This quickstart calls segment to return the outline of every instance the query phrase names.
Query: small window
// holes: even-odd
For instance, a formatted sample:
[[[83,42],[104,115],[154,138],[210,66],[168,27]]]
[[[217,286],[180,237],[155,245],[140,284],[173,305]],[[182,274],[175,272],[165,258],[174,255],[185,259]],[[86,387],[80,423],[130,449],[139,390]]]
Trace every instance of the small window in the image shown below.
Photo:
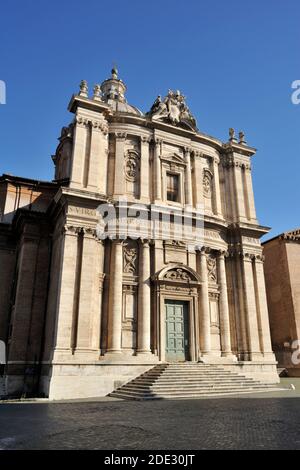
[[[167,200],[169,201],[173,201],[178,202],[179,198],[179,175],[168,173],[167,174]]]

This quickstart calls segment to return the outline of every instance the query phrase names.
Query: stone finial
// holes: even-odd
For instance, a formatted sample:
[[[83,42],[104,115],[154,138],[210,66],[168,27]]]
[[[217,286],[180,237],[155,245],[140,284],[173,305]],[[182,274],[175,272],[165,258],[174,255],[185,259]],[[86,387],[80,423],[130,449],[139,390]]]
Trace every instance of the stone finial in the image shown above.
[[[240,131],[239,134],[239,144],[244,145],[246,144],[245,135],[246,134],[242,131]]]
[[[235,142],[237,141],[235,135],[235,130],[233,128],[229,128],[229,142]]]
[[[96,84],[93,89],[93,99],[99,101],[101,101],[101,86],[98,84]]]
[[[116,66],[113,66],[113,67],[111,71],[111,78],[114,79],[118,79],[118,71]]]
[[[86,80],[81,80],[80,85],[80,89],[79,96],[88,97],[88,85]]]

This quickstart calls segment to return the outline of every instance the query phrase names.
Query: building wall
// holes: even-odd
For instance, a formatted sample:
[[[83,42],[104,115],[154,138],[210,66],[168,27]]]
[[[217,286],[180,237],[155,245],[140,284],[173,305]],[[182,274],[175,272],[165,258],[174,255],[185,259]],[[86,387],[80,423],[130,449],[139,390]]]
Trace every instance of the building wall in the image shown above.
[[[290,375],[300,375],[300,370],[299,365],[293,361],[293,352],[296,352],[297,346],[293,346],[293,342],[299,340],[300,300],[299,278],[300,272],[299,264],[300,260],[300,247],[299,242],[287,239],[289,237],[280,236],[265,243],[264,242],[265,268],[265,275],[267,290],[267,295],[271,332],[272,343],[275,354],[280,366],[286,368]]]

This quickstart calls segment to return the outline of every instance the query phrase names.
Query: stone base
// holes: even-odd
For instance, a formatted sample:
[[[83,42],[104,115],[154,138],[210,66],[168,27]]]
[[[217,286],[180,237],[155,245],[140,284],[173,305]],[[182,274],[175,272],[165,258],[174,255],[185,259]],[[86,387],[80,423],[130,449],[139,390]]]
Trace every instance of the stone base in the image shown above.
[[[224,356],[219,356],[211,354],[203,354],[200,358],[199,362],[202,362],[206,364],[222,364],[226,363],[230,364],[235,363],[237,362],[237,358],[235,355],[231,354]]]
[[[158,363],[155,361],[132,364],[123,362],[118,363],[104,362],[100,364],[77,364],[53,365],[50,380],[44,377],[42,382],[44,389],[40,391],[53,400],[64,399],[86,398],[99,397],[105,396],[118,387],[122,385],[148,370]]]

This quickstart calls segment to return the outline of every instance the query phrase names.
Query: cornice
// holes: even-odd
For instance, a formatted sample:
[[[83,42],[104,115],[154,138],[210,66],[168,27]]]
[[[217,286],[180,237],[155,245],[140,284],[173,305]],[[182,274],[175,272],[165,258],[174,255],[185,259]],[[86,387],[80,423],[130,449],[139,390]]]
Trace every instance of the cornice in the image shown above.
[[[108,104],[102,101],[94,100],[81,96],[73,94],[72,96],[68,106],[68,110],[73,113],[75,113],[76,112],[78,107],[86,109],[92,111],[103,113],[106,115],[108,115],[112,112]]]

